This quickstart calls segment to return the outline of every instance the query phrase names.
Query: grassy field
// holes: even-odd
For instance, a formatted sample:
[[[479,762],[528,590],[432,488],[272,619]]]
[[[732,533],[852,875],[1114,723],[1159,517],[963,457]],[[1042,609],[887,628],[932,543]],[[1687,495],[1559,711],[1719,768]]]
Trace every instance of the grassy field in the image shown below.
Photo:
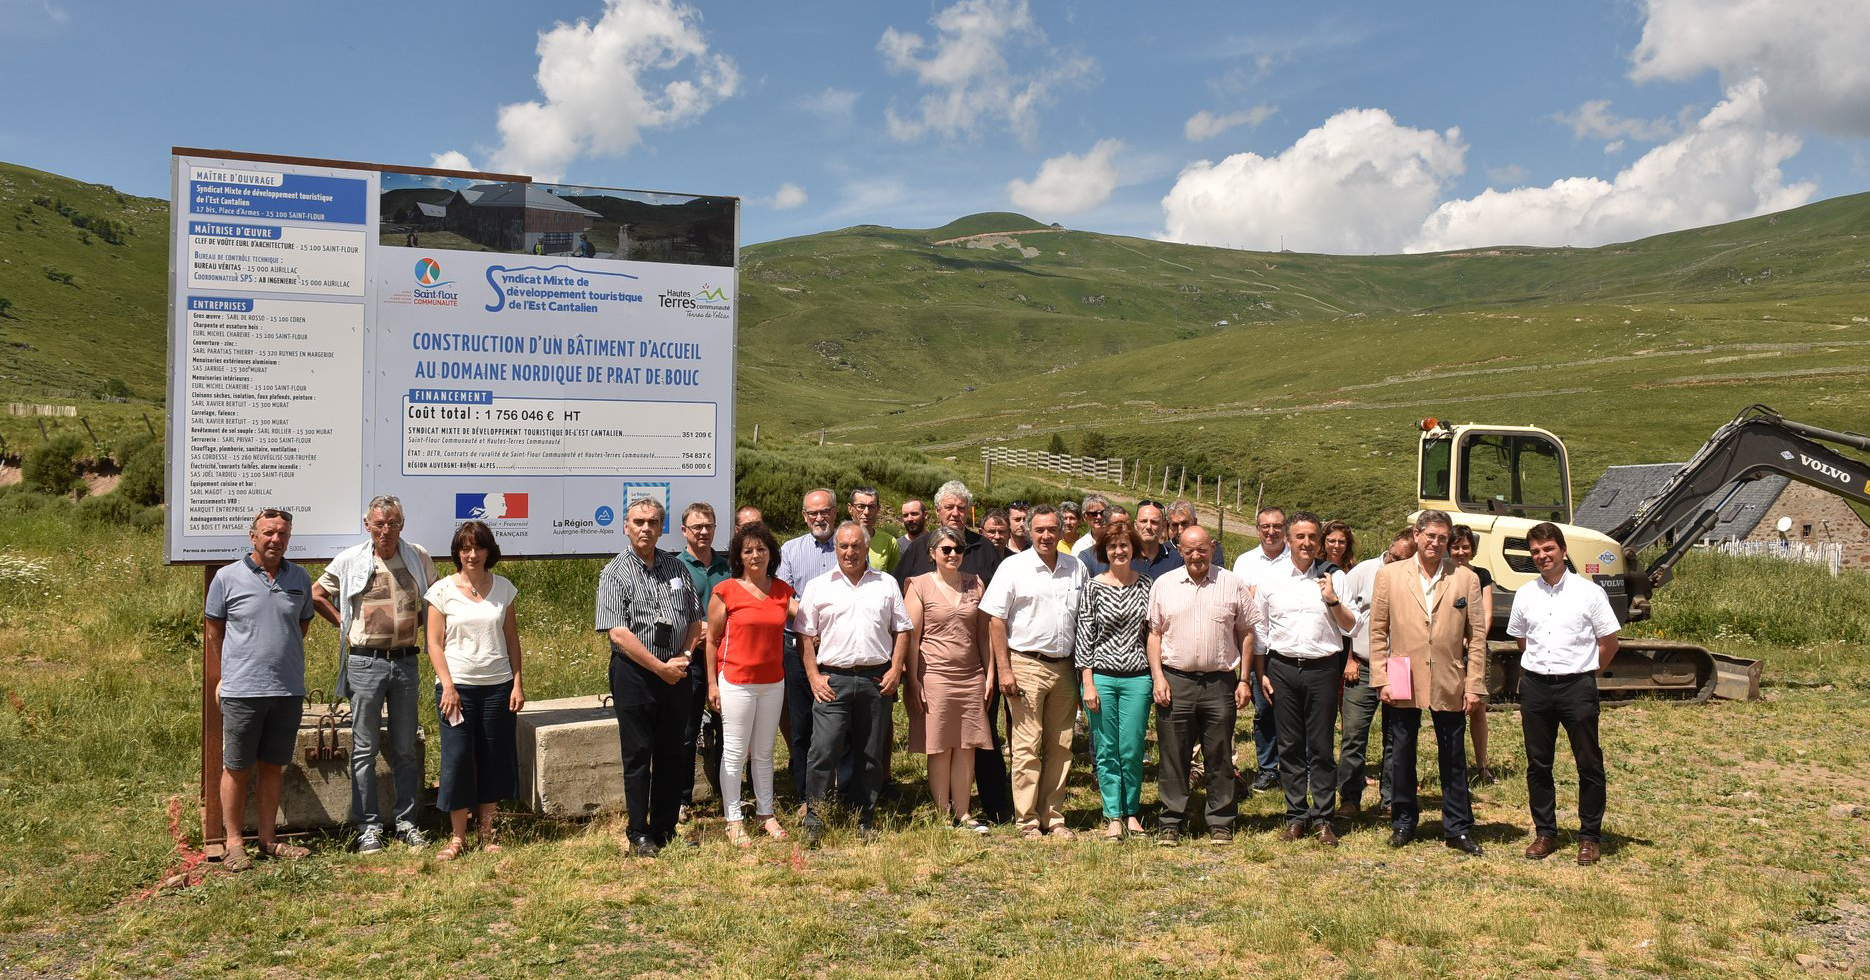
[[[1595,869],[1518,858],[1528,833],[1516,715],[1494,713],[1495,762],[1505,778],[1477,796],[1484,860],[1464,860],[1427,839],[1400,853],[1384,846],[1385,828],[1360,822],[1336,851],[1275,841],[1283,803],[1264,793],[1243,804],[1243,834],[1234,846],[1021,842],[1004,832],[983,840],[933,826],[917,758],[898,751],[894,777],[905,793],[886,813],[884,838],[866,847],[842,831],[813,853],[770,844],[742,853],[724,845],[714,817],[703,819],[704,846],[647,863],[625,857],[615,821],[576,824],[511,818],[507,853],[444,866],[397,849],[370,859],[347,854],[341,837],[316,841],[314,857],[170,891],[153,890],[180,862],[167,828],[171,805],[194,827],[201,573],[161,566],[154,534],[91,531],[0,503],[0,864],[0,974],[10,976],[455,975],[988,976],[1526,976],[1799,977],[1870,970],[1862,945],[1870,820],[1836,806],[1870,804],[1864,636],[1870,633],[1870,580],[1728,559],[1692,557],[1644,633],[1708,641],[1768,661],[1766,700],[1688,707],[1646,702],[1608,712],[1603,729],[1612,785],[1606,861]],[[514,563],[532,697],[594,692],[603,685],[603,649],[585,627],[597,561]],[[1098,803],[1082,757],[1073,774],[1068,819],[1088,830]],[[311,644],[316,677],[333,668],[333,631],[319,623]],[[1570,765],[1561,762],[1561,812],[1574,797]],[[1425,792],[1433,806],[1432,747],[1425,747]],[[1144,804],[1153,811],[1153,765]]]

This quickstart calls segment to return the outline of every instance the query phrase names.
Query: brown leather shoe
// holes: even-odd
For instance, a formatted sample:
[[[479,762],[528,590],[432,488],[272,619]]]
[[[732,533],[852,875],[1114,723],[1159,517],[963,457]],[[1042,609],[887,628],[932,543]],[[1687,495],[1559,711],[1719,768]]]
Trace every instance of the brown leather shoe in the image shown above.
[[[1339,836],[1329,821],[1319,823],[1318,838],[1323,845],[1335,847],[1339,844]]]
[[[1335,811],[1335,816],[1341,819],[1350,820],[1355,820],[1361,815],[1361,808],[1357,803],[1347,803],[1339,804]]]
[[[1537,835],[1525,850],[1525,857],[1534,860],[1541,860],[1549,856],[1559,848],[1557,838]]]
[[[1580,841],[1576,862],[1579,866],[1591,866],[1597,864],[1601,856],[1601,848],[1599,843],[1595,841]]]
[[[1298,821],[1293,821],[1286,824],[1279,837],[1282,842],[1295,842],[1301,840],[1305,835],[1305,823]]]

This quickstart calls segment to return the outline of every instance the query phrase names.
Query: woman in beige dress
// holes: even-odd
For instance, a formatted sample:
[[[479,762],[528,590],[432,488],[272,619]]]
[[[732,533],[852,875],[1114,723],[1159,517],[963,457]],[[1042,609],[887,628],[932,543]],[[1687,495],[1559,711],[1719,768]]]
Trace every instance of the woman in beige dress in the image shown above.
[[[909,650],[907,697],[910,750],[929,756],[929,787],[938,814],[958,828],[988,834],[988,826],[971,815],[970,800],[975,750],[992,746],[987,714],[988,699],[994,689],[993,662],[987,641],[986,617],[978,608],[984,589],[979,577],[960,570],[966,542],[956,530],[943,526],[930,533],[930,554],[937,570],[910,578],[904,597],[912,626]]]

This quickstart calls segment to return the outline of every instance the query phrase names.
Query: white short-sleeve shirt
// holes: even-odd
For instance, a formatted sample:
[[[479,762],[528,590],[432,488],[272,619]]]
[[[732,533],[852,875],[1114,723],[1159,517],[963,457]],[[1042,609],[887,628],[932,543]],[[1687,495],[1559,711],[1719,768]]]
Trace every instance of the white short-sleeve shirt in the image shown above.
[[[807,582],[801,596],[797,632],[817,638],[816,663],[823,667],[849,669],[887,665],[893,659],[894,635],[912,629],[900,589],[893,578],[868,567],[855,583],[838,567]]]
[[[1071,657],[1074,651],[1076,620],[1080,597],[1088,577],[1082,562],[1060,550],[1052,567],[1048,569],[1033,548],[1006,558],[996,570],[979,606],[981,611],[1006,622],[1009,650],[1038,654],[1050,658]]]
[[[1354,618],[1352,630],[1344,630],[1337,624],[1316,583],[1321,566],[1315,561],[1303,574],[1289,560],[1274,574],[1267,574],[1253,596],[1266,645],[1261,651],[1299,659],[1314,659],[1336,655],[1341,652],[1344,638],[1352,634],[1360,618],[1355,607],[1348,607]],[[1345,572],[1332,571],[1332,591],[1343,600]]]
[[[1555,586],[1547,584],[1543,577],[1535,579],[1515,592],[1507,633],[1526,642],[1521,659],[1521,669],[1544,675],[1593,673],[1599,669],[1597,641],[1621,630],[1603,587],[1568,570]]]
[[[509,580],[495,573],[487,595],[477,601],[462,591],[452,574],[432,583],[424,599],[443,614],[445,622],[444,656],[453,684],[483,686],[504,683],[513,677],[505,639],[504,625],[507,610],[516,598],[516,589]]]

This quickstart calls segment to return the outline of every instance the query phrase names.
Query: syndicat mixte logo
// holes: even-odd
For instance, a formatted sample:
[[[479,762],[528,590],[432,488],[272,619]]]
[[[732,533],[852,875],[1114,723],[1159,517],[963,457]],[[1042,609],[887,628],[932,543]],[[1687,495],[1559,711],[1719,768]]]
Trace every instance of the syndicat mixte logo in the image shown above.
[[[417,287],[412,291],[411,302],[417,305],[458,306],[458,293],[445,287],[453,286],[452,280],[445,280],[439,262],[431,257],[422,257],[415,263],[414,276]]]

